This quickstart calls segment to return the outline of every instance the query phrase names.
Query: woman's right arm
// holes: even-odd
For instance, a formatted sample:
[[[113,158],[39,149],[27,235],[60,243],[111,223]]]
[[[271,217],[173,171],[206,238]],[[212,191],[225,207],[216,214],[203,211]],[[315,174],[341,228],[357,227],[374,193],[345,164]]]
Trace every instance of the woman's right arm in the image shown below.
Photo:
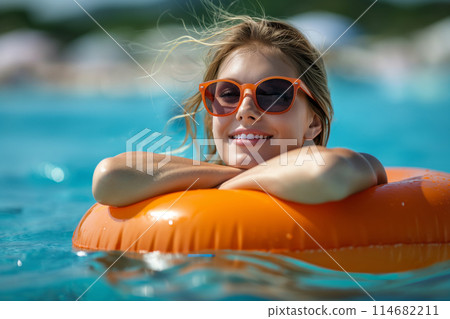
[[[94,197],[99,203],[112,206],[126,206],[151,197],[167,193],[186,190],[198,178],[197,182],[193,185],[191,189],[200,189],[213,188],[234,177],[243,172],[243,170],[227,166],[218,165],[204,162],[199,162],[200,165],[194,165],[193,160],[175,156],[171,156],[169,161],[158,169],[158,163],[166,158],[166,155],[144,152],[132,152],[130,153],[123,153],[116,156],[102,160],[97,166],[94,172],[92,189]],[[136,158],[142,159],[143,166],[141,171],[136,169]],[[127,156],[131,156],[133,165],[131,167],[127,166]],[[152,170],[153,174],[146,174],[148,165],[152,165]]]

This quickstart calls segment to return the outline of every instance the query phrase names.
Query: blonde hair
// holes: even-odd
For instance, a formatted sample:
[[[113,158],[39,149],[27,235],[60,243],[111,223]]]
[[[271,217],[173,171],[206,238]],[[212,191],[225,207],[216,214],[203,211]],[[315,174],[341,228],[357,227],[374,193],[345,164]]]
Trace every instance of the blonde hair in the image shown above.
[[[297,67],[297,71],[302,80],[310,90],[316,101],[309,99],[309,105],[313,111],[320,119],[322,126],[322,130],[314,140],[314,144],[326,146],[330,132],[330,126],[333,114],[325,67],[319,53],[299,30],[285,22],[263,18],[254,18],[246,15],[242,16],[234,16],[228,15],[219,26],[201,39],[196,39],[189,37],[180,38],[176,46],[181,43],[192,42],[210,47],[205,59],[206,69],[204,74],[203,81],[216,79],[220,66],[223,62],[232,52],[238,48],[254,44],[271,49],[275,49],[282,53]],[[197,114],[204,109],[200,92],[198,92],[184,101],[184,114],[173,118],[185,118],[186,132],[182,145],[186,144],[189,138],[195,139],[197,135],[197,128],[194,120]],[[205,138],[213,139],[212,130],[212,117],[207,113],[204,118]],[[208,145],[208,154],[214,154],[210,161],[223,163],[218,155],[215,145]]]

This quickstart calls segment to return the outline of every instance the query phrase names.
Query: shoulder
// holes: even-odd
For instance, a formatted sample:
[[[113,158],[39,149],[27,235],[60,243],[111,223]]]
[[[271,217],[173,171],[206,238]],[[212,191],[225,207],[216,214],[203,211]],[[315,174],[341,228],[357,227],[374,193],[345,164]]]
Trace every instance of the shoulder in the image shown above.
[[[387,183],[387,177],[386,172],[384,167],[379,160],[375,157],[369,154],[365,153],[359,153],[361,156],[367,160],[376,174],[377,178],[377,184],[382,184]]]

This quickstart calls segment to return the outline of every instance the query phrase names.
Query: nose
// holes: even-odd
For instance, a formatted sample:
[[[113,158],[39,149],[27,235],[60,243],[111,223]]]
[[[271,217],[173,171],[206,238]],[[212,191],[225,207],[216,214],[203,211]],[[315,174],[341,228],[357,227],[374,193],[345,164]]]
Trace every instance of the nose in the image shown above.
[[[254,97],[251,90],[250,89],[246,89],[243,94],[243,98],[241,104],[238,109],[236,113],[236,119],[239,121],[249,122],[250,124],[260,117],[260,112],[258,108],[256,107]]]

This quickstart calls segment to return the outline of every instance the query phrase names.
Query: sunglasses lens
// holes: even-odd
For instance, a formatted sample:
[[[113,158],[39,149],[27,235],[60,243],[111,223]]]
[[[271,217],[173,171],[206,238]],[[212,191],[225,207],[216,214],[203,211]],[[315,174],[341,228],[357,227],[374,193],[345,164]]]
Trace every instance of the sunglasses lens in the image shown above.
[[[209,85],[205,91],[205,98],[206,106],[211,113],[218,115],[223,115],[232,113],[235,110],[239,103],[240,97],[240,91],[239,87],[234,84],[230,82],[224,81],[220,81]]]
[[[294,96],[294,88],[291,82],[283,79],[270,79],[259,84],[256,90],[256,98],[260,107],[267,112],[272,113],[282,112],[289,108],[293,100]]]

